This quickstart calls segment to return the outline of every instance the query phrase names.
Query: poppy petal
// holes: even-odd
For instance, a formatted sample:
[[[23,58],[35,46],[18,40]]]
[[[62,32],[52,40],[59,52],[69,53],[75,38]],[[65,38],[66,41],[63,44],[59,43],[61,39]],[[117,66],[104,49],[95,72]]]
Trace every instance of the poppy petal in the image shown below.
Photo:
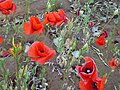
[[[80,90],[86,90],[85,86],[83,81],[81,80],[79,84]]]
[[[95,61],[91,58],[86,56],[86,57],[83,59],[87,62],[91,61],[89,62],[93,61],[91,62]]]
[[[40,63],[38,64],[43,64],[49,61],[56,53],[55,51],[51,52],[47,57],[39,58],[33,58],[30,60]]]
[[[106,80],[106,76],[104,76],[101,80],[101,78],[98,80],[96,79],[95,83],[96,81],[96,85],[98,89],[99,90],[104,90],[104,85]]]
[[[14,4],[12,4],[12,9],[10,9],[14,12],[16,12],[16,5]]]
[[[7,57],[9,55],[8,51],[5,50],[4,49],[2,54],[0,54],[0,58],[3,57]]]
[[[53,12],[54,17],[59,21],[63,20],[62,19],[58,13],[57,12]]]
[[[47,19],[48,15],[49,14],[44,14],[44,22],[43,20],[42,24],[48,24],[48,17]]]
[[[41,29],[39,29],[40,34],[42,34],[44,31],[44,26],[42,25]]]
[[[55,22],[50,22],[48,23],[52,26],[55,26]]]
[[[25,22],[24,23],[24,32],[27,36],[28,35],[32,34],[34,30],[32,28],[31,24],[29,24]]]
[[[104,46],[106,44],[105,37],[104,36],[100,36],[96,41],[96,44],[99,46]]]
[[[56,18],[54,16],[53,12],[50,12],[48,15],[48,21],[55,22],[56,22]]]
[[[116,69],[116,68],[120,63],[120,62],[117,62],[113,57],[111,61],[110,59],[109,63],[108,61],[110,68],[115,69]]]
[[[41,23],[44,24],[48,24],[48,18],[47,17],[43,19],[45,20]]]
[[[30,56],[32,61],[38,62],[40,64],[44,64],[44,63],[49,61],[56,53],[55,50],[53,50],[47,46],[43,44],[45,43],[41,42],[34,42],[30,47],[28,51],[28,56]],[[32,57],[33,57],[33,58],[32,59]]]
[[[76,66],[76,69],[78,73],[79,75],[82,67],[82,66]]]
[[[36,34],[40,33],[40,35],[42,35],[44,31],[44,26],[41,27],[41,28],[36,31],[35,31],[31,34]]]
[[[0,38],[0,44],[2,44],[3,40],[1,35]]]
[[[10,15],[10,11],[6,10],[2,10],[2,14],[8,15],[9,13]]]
[[[6,0],[0,3],[0,7],[2,7],[3,9],[7,9],[6,10],[11,8],[12,6],[12,0]]]
[[[37,47],[36,44],[40,43],[38,42],[34,42],[30,47],[28,51],[28,56],[33,57],[34,58],[39,56],[39,52]]]
[[[65,12],[63,11],[65,10],[60,9],[59,11],[58,9],[58,14],[61,16],[66,16]]]
[[[103,77],[101,82],[100,89],[98,90],[104,90],[104,85],[106,80],[106,76],[104,77]]]
[[[42,25],[38,18],[33,16],[30,17],[30,22],[32,25],[33,29],[37,30],[38,29],[42,27]]]
[[[98,76],[96,70],[96,68],[93,62],[89,62],[85,63],[85,64],[82,68],[81,73],[80,71],[80,75],[83,81],[86,81],[90,79],[88,78],[92,78],[92,80],[95,80]],[[91,72],[87,73],[87,71],[88,70]]]
[[[49,61],[56,53],[54,50],[52,51],[51,52],[47,57],[46,56],[43,60],[39,60],[39,62],[37,63],[43,64]]]
[[[103,35],[106,39],[108,36],[108,35],[106,31],[104,29],[102,32],[102,37]]]
[[[62,20],[58,22],[57,21],[56,26],[60,26],[64,21],[65,20]]]

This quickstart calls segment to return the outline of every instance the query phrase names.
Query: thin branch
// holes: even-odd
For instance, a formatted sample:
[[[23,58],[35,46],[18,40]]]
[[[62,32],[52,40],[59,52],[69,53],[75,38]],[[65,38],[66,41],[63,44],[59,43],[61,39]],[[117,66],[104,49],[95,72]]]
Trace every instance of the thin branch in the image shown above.
[[[101,53],[99,52],[98,51],[94,46],[91,46],[93,51],[96,53],[105,66],[109,67],[109,65],[105,62],[101,56]]]

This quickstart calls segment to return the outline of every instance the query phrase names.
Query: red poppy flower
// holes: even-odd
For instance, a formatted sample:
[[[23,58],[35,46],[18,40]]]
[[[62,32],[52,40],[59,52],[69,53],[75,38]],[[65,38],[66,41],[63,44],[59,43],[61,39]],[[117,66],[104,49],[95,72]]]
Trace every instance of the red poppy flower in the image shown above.
[[[93,59],[88,57],[83,58],[85,59],[85,64],[82,66],[76,66],[77,71],[80,76],[84,82],[86,82],[90,79],[94,80],[95,79],[98,77],[96,70],[96,66]]]
[[[120,65],[120,62],[117,62],[113,57],[112,60],[109,61],[109,64],[110,68],[115,69],[116,69],[117,66]]]
[[[94,22],[89,22],[88,24],[91,29],[94,25]]]
[[[120,30],[119,29],[117,33],[118,33],[119,36],[120,34]]]
[[[14,12],[16,12],[16,6],[13,2],[12,4],[12,0],[0,0],[0,11],[3,12],[1,13],[6,15],[10,14],[10,10]]]
[[[3,40],[1,35],[0,38],[0,44],[2,44]]]
[[[52,58],[53,58],[56,53],[56,52],[57,51],[53,50],[47,46],[43,44],[45,43],[41,42],[34,42],[30,47],[28,51],[28,56],[31,57],[31,60],[39,63],[39,64],[43,64],[47,62]]]
[[[91,80],[93,79],[90,79],[86,82],[85,82],[81,80],[79,84],[80,88],[80,90],[104,90],[104,86],[106,78],[106,76],[101,79],[97,80],[97,79],[94,81]]]
[[[30,19],[30,23],[28,23],[24,22],[24,33],[27,35],[34,34],[38,34],[40,32],[41,35],[44,31],[44,26],[43,25],[37,17],[33,16],[31,16]]]
[[[106,76],[105,76],[100,80],[96,80],[96,82],[98,90],[104,90],[104,85],[106,80]]]
[[[96,40],[96,44],[99,46],[104,46],[106,44],[105,37],[106,36],[102,35]]]
[[[78,9],[76,12],[76,16],[80,16],[80,13]]]
[[[85,82],[84,81],[80,81],[79,86],[80,86],[80,90],[99,90],[96,85],[96,82],[93,82],[90,78],[89,81]]]
[[[60,10],[57,11],[59,12],[49,12],[49,13],[44,15],[44,19],[45,18],[43,22],[45,24],[50,24],[52,26],[56,26],[54,25],[59,26],[63,23],[63,22],[68,23],[68,20],[65,13],[61,8]]]
[[[8,51],[4,50],[3,50],[1,51],[0,52],[0,57],[5,57],[9,55]]]
[[[102,36],[106,37],[104,38],[108,37],[108,36],[107,32],[103,30],[102,32]]]

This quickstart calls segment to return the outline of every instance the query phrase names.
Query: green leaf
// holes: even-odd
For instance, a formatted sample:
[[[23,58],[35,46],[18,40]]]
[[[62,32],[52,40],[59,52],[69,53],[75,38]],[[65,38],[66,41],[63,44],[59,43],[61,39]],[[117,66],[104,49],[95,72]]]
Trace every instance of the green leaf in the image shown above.
[[[79,25],[76,27],[76,31],[79,32],[80,30],[80,25]]]
[[[82,54],[83,54],[89,51],[89,47],[87,43],[82,47]]]
[[[68,24],[68,30],[71,30],[73,27],[73,22],[71,20]]]
[[[49,0],[48,1],[46,7],[48,12],[50,12],[52,8],[51,7],[51,2],[50,4]]]
[[[89,0],[89,4],[94,3],[94,0]]]
[[[72,50],[74,50],[76,47],[76,43],[74,42],[72,46]]]
[[[19,77],[23,76],[22,75],[22,73],[24,77],[28,69],[28,65],[24,66],[26,67],[20,69],[19,72]]]
[[[86,35],[87,33],[87,31],[84,27],[83,32],[83,34]]]
[[[88,22],[89,18],[89,16],[87,15],[83,15],[84,18],[83,21],[85,25],[86,26]]]
[[[5,60],[5,58],[0,58],[0,67],[3,67]]]

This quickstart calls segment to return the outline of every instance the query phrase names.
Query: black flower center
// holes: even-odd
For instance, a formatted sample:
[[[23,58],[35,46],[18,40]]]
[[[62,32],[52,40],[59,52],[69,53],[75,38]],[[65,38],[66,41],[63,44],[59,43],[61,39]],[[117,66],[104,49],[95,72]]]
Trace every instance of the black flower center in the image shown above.
[[[85,71],[85,73],[89,74],[90,73],[93,71],[89,68],[86,68]]]
[[[41,53],[44,53],[44,50],[40,50]]]

